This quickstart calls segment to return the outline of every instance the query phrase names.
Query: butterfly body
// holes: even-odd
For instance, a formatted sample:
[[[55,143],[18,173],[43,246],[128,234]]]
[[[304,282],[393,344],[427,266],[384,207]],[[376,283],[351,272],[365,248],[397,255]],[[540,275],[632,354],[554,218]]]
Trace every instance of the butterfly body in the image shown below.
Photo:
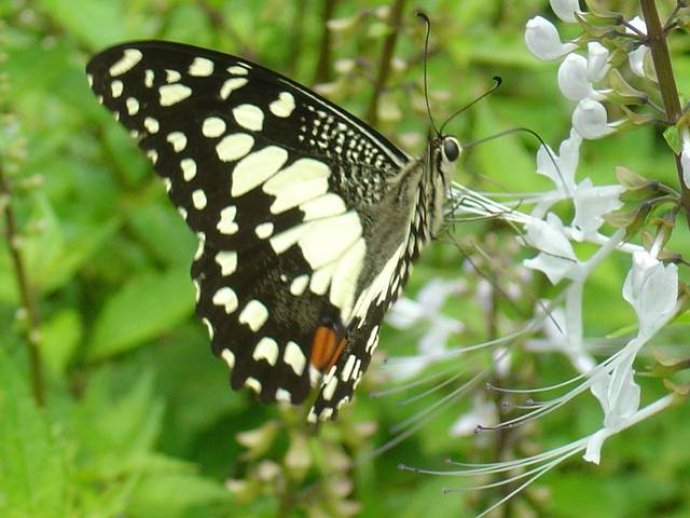
[[[309,417],[312,421],[332,418],[353,393],[372,357],[385,311],[398,296],[422,247],[436,234],[443,220],[443,203],[460,147],[455,138],[438,136],[430,139],[423,158],[411,158],[366,124],[297,83],[242,58],[180,44],[152,41],[126,43],[106,50],[94,57],[87,67],[90,82],[99,99],[134,136],[164,181],[170,198],[200,243],[191,270],[197,293],[197,313],[209,330],[214,352],[230,365],[232,388],[251,387],[262,401],[304,402],[315,386],[318,392]]]

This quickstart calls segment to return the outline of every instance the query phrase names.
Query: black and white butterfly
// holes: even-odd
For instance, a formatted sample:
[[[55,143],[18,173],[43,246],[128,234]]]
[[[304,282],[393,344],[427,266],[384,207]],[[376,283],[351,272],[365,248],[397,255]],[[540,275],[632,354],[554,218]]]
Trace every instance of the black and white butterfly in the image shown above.
[[[300,404],[317,389],[308,418],[312,422],[333,418],[343,404],[351,400],[377,345],[380,326],[386,310],[398,296],[422,247],[438,232],[443,220],[443,207],[461,147],[455,137],[432,135],[422,158],[410,157],[365,123],[296,82],[242,58],[182,44],[155,40],[121,44],[96,55],[86,67],[90,84],[100,100],[130,132],[153,163],[179,213],[200,241],[191,272],[197,292],[197,314],[207,327],[215,354],[223,358],[231,369],[231,387],[251,387],[263,402],[279,401]]]

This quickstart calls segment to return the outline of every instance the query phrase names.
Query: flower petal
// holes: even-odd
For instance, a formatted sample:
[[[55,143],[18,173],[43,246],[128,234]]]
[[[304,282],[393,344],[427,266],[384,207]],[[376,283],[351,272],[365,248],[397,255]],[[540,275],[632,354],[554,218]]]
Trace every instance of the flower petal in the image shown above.
[[[557,78],[559,88],[566,98],[577,101],[594,96],[594,90],[587,77],[587,59],[577,53],[572,53],[567,55],[559,67]]]
[[[578,104],[572,115],[572,121],[573,127],[584,139],[597,139],[608,135],[614,132],[616,124],[609,124],[607,121],[607,115],[605,107],[600,103],[591,99],[582,99]]]
[[[554,60],[575,50],[578,46],[571,42],[563,44],[556,28],[551,22],[542,17],[538,16],[531,19],[527,22],[524,37],[528,50],[539,59],[547,61]]]
[[[578,0],[551,0],[550,3],[551,8],[558,18],[564,22],[573,23],[577,22],[577,18],[575,17],[575,13],[581,13]]]

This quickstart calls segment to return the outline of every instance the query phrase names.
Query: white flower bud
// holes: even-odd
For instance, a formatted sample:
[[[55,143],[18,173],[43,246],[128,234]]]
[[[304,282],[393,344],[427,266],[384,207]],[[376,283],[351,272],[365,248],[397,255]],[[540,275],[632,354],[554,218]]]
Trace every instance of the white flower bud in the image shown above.
[[[575,44],[571,42],[565,44],[561,42],[560,37],[556,28],[553,24],[544,18],[538,16],[531,19],[527,22],[524,38],[528,49],[533,55],[539,59],[547,61],[554,60],[571,52],[577,48]]]
[[[574,13],[582,13],[579,8],[579,0],[551,0],[550,3],[551,8],[558,18],[564,22],[573,23],[577,21]]]
[[[580,101],[573,113],[572,118],[572,124],[574,129],[585,139],[597,139],[608,135],[614,132],[621,121],[614,123],[608,123],[606,109],[602,104],[592,99],[586,98]]]

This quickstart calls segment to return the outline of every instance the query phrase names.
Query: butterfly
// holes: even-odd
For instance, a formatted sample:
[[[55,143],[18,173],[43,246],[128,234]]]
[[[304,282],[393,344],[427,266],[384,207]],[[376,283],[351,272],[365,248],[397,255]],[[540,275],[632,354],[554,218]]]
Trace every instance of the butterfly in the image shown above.
[[[341,406],[351,400],[377,346],[380,327],[386,311],[399,295],[422,248],[439,232],[451,178],[462,149],[455,137],[431,133],[423,157],[410,157],[370,126],[297,82],[242,58],[189,45],[160,41],[142,41],[121,44],[98,53],[86,66],[89,83],[99,100],[132,135],[162,178],[170,199],[190,229],[196,234],[199,244],[191,267],[198,316],[207,328],[214,353],[229,365],[231,388],[250,387],[262,402],[304,403],[308,398],[312,403],[307,419],[312,423],[335,418]]]

